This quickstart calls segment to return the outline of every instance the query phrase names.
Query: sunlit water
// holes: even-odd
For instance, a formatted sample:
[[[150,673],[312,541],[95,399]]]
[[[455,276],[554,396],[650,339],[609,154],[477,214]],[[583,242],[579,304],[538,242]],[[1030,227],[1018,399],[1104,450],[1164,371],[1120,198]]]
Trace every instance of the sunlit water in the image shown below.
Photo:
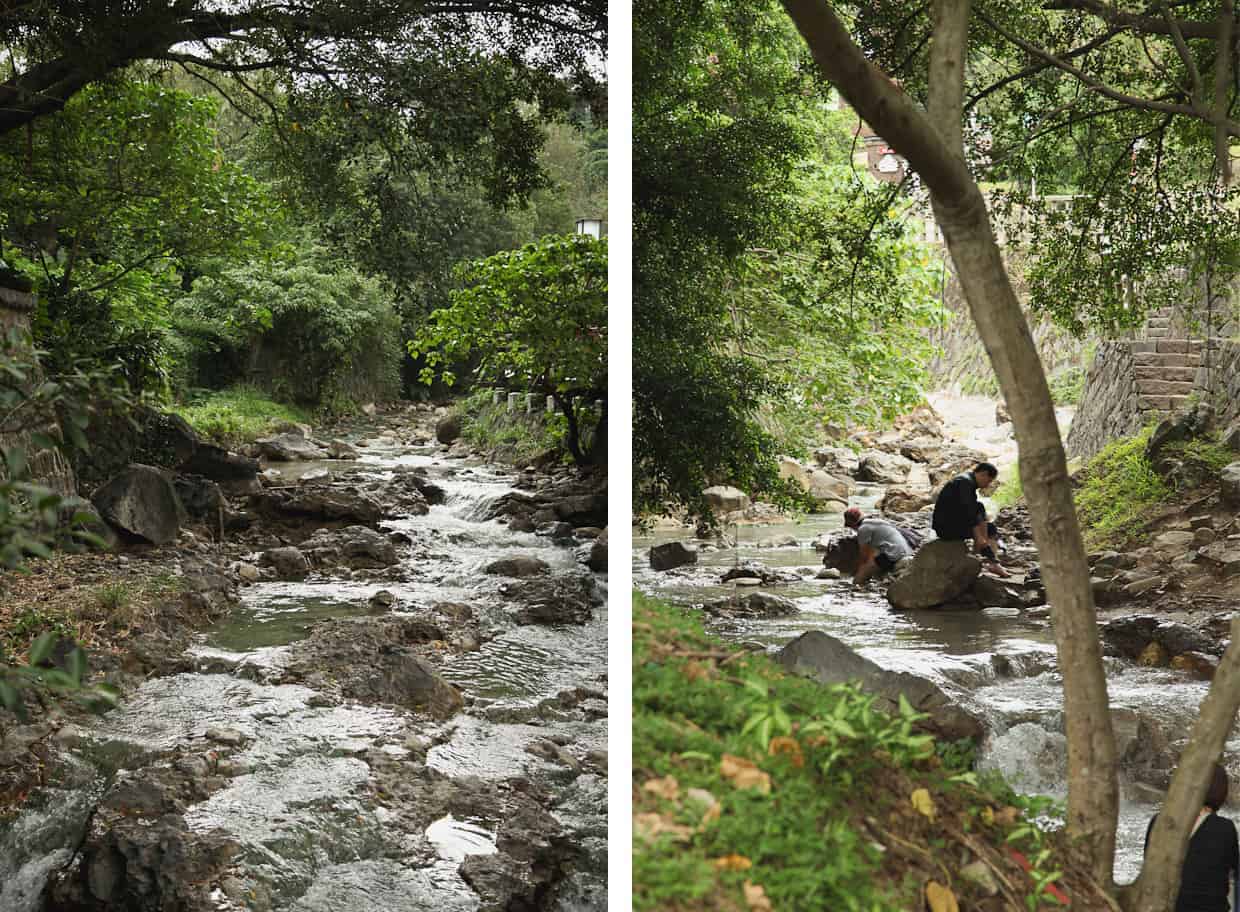
[[[823,630],[888,670],[910,672],[932,680],[986,720],[993,734],[982,748],[980,766],[999,770],[1028,793],[1066,798],[1066,742],[1063,735],[1062,682],[1055,665],[1053,632],[1045,621],[1028,619],[1017,611],[992,609],[979,612],[892,612],[877,590],[851,591],[848,581],[813,580],[822,563],[811,543],[822,534],[841,530],[841,516],[810,516],[803,522],[727,528],[727,547],[701,549],[696,565],[660,573],[650,569],[648,555],[651,545],[692,538],[692,529],[660,529],[634,538],[633,571],[636,588],[685,604],[697,604],[743,591],[770,591],[795,601],[800,611],[794,616],[764,620],[714,622],[710,627],[728,638],[763,643],[772,651],[808,630]],[[1128,663],[1107,660],[1109,693],[1113,709],[1134,711],[1158,719],[1173,740],[1187,736],[1208,686],[1167,670],[1137,668]],[[1139,873],[1146,824],[1158,807],[1147,800],[1134,800],[1125,780],[1116,861],[1116,880],[1127,883]],[[770,587],[738,587],[718,582],[725,570],[750,561],[773,568],[804,571],[802,582]],[[852,501],[867,510],[878,497],[871,487]],[[1240,761],[1240,742],[1228,744],[1227,757]],[[769,547],[790,535],[797,539],[797,546]],[[1004,656],[1005,675],[997,673],[993,659]],[[1240,772],[1240,762],[1232,763],[1233,780]]]

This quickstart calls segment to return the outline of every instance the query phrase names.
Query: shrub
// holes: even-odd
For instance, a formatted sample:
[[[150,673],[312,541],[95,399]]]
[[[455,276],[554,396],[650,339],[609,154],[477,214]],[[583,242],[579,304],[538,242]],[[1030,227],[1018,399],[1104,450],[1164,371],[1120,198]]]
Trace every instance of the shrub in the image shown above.
[[[492,390],[486,389],[475,392],[457,404],[455,411],[462,419],[462,436],[473,446],[516,464],[531,463],[551,453],[558,462],[569,455],[565,445],[566,421],[560,413],[548,414],[541,408],[528,415],[522,409],[512,413],[508,412],[506,402],[492,403]]]
[[[1082,485],[1076,494],[1075,501],[1088,546],[1095,547],[1107,543],[1116,543],[1135,528],[1151,510],[1170,496],[1171,490],[1149,463],[1145,452],[1153,428],[1147,428],[1133,437],[1114,441],[1089,461],[1084,472]]]
[[[201,434],[229,447],[234,447],[250,442],[271,432],[276,425],[287,422],[306,423],[310,421],[310,414],[302,409],[274,401],[256,388],[243,386],[216,392],[210,392],[183,405],[175,406],[173,411],[179,414]]]

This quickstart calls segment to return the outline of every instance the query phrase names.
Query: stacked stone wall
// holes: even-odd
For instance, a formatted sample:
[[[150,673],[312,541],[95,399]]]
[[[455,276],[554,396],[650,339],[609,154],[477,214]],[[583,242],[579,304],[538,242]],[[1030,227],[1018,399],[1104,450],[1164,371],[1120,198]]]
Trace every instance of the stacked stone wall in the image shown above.
[[[1081,401],[1074,416],[1066,444],[1069,457],[1088,457],[1099,451],[1111,440],[1132,434],[1142,426],[1143,413],[1138,404],[1139,396],[1136,379],[1136,362],[1131,342],[1119,340],[1099,342],[1093,363],[1088,371]]]

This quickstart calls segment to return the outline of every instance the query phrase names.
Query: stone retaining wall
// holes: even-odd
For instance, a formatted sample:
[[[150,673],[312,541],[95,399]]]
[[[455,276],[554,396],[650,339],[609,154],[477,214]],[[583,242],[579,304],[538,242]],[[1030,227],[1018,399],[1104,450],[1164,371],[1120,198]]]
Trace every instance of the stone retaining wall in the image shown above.
[[[1136,380],[1136,363],[1131,340],[1099,342],[1093,363],[1089,369],[1080,403],[1073,419],[1066,443],[1068,457],[1092,456],[1112,440],[1132,434],[1142,426],[1143,413],[1138,404],[1138,392]]]

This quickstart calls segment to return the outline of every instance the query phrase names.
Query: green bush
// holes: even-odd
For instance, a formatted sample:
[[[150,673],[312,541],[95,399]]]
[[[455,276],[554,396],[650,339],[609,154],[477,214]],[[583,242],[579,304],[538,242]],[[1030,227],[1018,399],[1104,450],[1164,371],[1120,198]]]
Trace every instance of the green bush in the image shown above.
[[[462,435],[472,446],[515,464],[530,463],[551,453],[557,461],[567,458],[568,452],[565,446],[566,421],[560,413],[546,414],[542,406],[532,414],[526,415],[523,408],[511,413],[507,411],[506,401],[492,404],[492,390],[484,389],[475,392],[457,404],[454,412],[462,418]]]
[[[1079,366],[1073,366],[1057,373],[1048,380],[1053,403],[1058,406],[1079,404],[1083,391],[1087,372]]]
[[[186,364],[185,384],[194,387],[220,388],[240,377],[282,399],[339,412],[368,401],[396,398],[399,391],[399,369],[404,356],[399,321],[388,290],[377,280],[331,261],[315,248],[305,248],[289,262],[264,263],[252,262],[223,268],[217,275],[202,277],[174,307],[174,322]]]
[[[300,408],[277,402],[269,398],[261,391],[252,387],[236,387],[231,389],[208,393],[203,397],[172,408],[202,435],[212,439],[223,445],[233,447],[250,442],[271,432],[276,425],[288,422],[307,423],[312,419],[308,412]]]

